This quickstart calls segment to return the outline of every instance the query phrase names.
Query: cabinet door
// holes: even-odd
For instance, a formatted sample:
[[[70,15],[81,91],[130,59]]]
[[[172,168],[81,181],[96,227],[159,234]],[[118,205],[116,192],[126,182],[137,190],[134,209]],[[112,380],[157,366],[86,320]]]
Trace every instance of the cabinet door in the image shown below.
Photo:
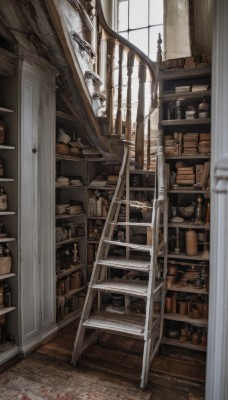
[[[20,252],[21,274],[21,321],[22,327],[21,338],[24,351],[37,342],[42,335],[42,329],[51,330],[55,322],[54,248],[54,148],[55,126],[55,97],[54,76],[44,72],[39,68],[25,61],[22,66],[21,85],[21,126],[20,149],[20,202],[21,206],[20,225]]]

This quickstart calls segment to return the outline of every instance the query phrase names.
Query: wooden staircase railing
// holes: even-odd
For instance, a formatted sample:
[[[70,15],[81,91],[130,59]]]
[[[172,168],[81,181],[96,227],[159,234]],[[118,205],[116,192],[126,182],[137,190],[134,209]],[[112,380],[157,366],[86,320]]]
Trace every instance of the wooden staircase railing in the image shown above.
[[[108,125],[106,135],[119,138],[125,138],[133,143],[132,147],[131,156],[134,161],[136,169],[153,169],[157,151],[157,137],[156,133],[151,131],[151,125],[150,120],[157,105],[157,93],[156,64],[151,60],[139,49],[111,29],[106,22],[102,11],[101,0],[96,0],[96,7],[97,31],[98,38],[97,58],[97,72],[101,77],[105,83],[101,89],[106,95],[106,111],[103,115],[107,117]],[[105,70],[103,65],[107,65]]]

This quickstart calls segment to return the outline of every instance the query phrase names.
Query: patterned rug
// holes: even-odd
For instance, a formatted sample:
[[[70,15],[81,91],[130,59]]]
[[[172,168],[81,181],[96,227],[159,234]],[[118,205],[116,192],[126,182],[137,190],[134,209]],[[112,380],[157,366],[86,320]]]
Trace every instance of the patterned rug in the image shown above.
[[[32,355],[14,366],[0,375],[0,399],[5,400],[97,400],[150,400],[152,395],[150,391],[141,391],[136,383],[128,382],[121,379],[114,379],[98,372],[85,369],[77,369],[68,364],[59,362],[52,362],[49,360]]]

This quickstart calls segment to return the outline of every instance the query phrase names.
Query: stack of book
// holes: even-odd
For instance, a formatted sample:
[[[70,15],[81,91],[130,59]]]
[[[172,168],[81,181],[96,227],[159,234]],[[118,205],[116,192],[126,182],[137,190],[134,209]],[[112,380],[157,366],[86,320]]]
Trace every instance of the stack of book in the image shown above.
[[[204,154],[210,154],[210,150],[211,138],[210,140],[211,136],[210,133],[200,133],[199,139],[198,148],[199,153]]]
[[[207,189],[209,186],[210,165],[210,162],[208,161],[203,164],[197,164],[196,167],[196,184],[202,188],[203,189]]]
[[[193,155],[197,154],[198,148],[198,133],[184,133],[183,136],[183,155]]]
[[[164,139],[164,147],[165,155],[168,156],[174,156],[181,155],[182,153],[182,133],[176,132],[174,132],[174,133],[170,135],[166,135]]]
[[[195,175],[194,168],[193,166],[189,167],[182,166],[184,167],[178,167],[177,169],[176,180],[176,184],[179,185],[194,185],[195,183]]]
[[[192,86],[192,92],[197,92],[204,91],[208,90],[210,85],[208,84],[196,84]]]
[[[176,86],[175,89],[175,93],[183,93],[190,92],[191,89],[189,85],[185,85],[187,86]]]
[[[195,57],[191,56],[185,58],[184,68],[192,68],[196,67],[197,64],[196,61]]]

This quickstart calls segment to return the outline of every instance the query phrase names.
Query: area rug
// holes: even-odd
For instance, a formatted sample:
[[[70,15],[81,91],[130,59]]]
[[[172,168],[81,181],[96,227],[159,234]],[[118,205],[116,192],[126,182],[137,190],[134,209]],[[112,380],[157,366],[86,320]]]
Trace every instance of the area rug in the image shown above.
[[[51,362],[47,359],[30,356],[13,367],[0,375],[0,399],[5,400],[97,400],[150,400],[152,395],[150,391],[139,389],[136,383],[128,382],[124,380],[105,379],[105,376],[96,371],[86,370],[79,368],[75,368],[68,364],[57,362]]]

